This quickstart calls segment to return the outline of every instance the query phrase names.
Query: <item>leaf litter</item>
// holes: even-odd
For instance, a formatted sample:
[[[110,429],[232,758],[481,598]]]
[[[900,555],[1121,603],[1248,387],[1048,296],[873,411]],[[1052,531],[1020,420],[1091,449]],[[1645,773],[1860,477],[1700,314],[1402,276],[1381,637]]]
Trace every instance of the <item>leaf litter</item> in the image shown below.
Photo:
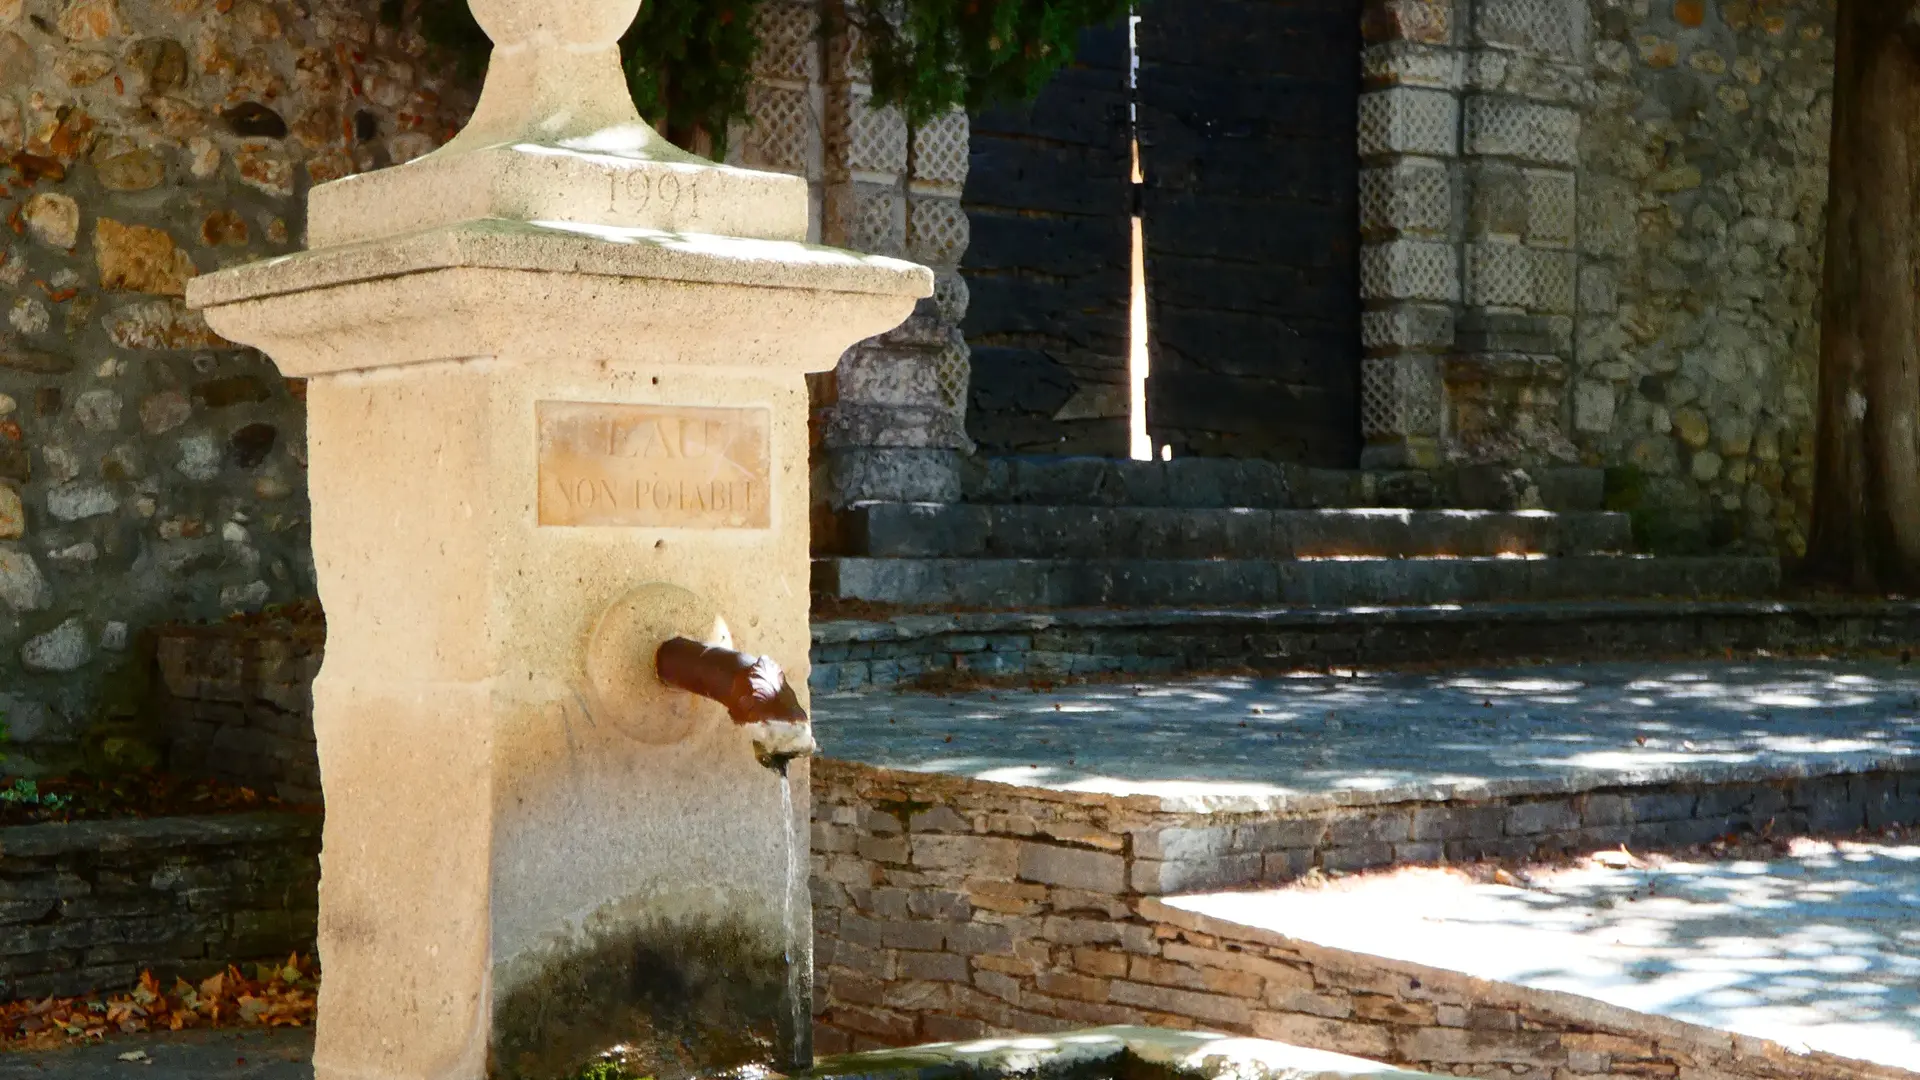
[[[307,1027],[313,1022],[320,972],[314,959],[295,956],[282,963],[253,964],[251,978],[236,964],[195,984],[179,978],[168,988],[148,970],[129,992],[0,1003],[0,1050],[41,1050],[97,1042],[114,1035],[215,1028],[266,1027]]]

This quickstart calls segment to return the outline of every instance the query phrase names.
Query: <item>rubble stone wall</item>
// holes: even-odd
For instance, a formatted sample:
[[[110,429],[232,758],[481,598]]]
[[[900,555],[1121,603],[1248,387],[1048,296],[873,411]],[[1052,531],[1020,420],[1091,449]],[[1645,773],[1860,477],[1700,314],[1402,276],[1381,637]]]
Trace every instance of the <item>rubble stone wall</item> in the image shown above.
[[[379,0],[5,0],[0,3],[0,203],[11,229],[0,252],[0,570],[0,712],[18,742],[72,740],[135,634],[150,623],[220,617],[312,595],[301,386],[281,379],[267,358],[219,339],[180,300],[188,277],[300,247],[306,194],[312,184],[414,158],[449,138],[471,107],[472,84],[407,30],[381,21]]]
[[[1571,390],[1571,435],[1583,454],[1616,467],[1615,504],[1638,513],[1644,540],[1655,548],[1737,546],[1802,555],[1812,486],[1813,419],[1834,59],[1833,0],[1593,0],[1593,99],[1580,136],[1583,217],[1578,368]]]

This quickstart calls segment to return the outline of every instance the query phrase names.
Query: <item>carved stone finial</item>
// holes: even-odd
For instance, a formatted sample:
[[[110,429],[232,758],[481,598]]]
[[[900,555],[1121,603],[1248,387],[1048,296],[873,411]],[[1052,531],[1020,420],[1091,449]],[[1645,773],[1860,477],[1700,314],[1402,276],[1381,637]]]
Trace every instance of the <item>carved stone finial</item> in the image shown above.
[[[635,19],[642,0],[471,0],[469,5],[477,21],[498,49],[557,47],[571,49],[602,47],[616,43]]]
[[[730,168],[683,151],[653,130],[638,114],[621,60],[619,41],[638,13],[643,0],[468,0],[477,20],[494,43],[481,95],[468,125],[443,147],[408,164],[319,185],[309,197],[308,244],[318,248],[397,236],[430,227],[482,220],[579,224],[797,241],[807,236],[807,188],[804,178]]]
[[[642,0],[469,0],[473,14],[494,43],[481,98],[468,125],[447,149],[454,153],[515,141],[566,146],[585,139],[596,149],[625,152],[659,160],[683,160],[687,157],[645,126],[635,110],[619,57],[618,40],[636,17]]]

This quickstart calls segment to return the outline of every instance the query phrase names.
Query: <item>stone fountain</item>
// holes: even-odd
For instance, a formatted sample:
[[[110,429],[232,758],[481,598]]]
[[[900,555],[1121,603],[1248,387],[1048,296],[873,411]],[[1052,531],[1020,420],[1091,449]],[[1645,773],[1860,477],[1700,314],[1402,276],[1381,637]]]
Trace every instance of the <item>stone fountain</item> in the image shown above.
[[[472,0],[496,48],[472,124],[438,152],[403,166],[323,185],[311,193],[307,251],[195,279],[189,299],[221,335],[260,348],[307,387],[313,547],[329,642],[313,705],[326,803],[319,947],[325,970],[314,1058],[318,1080],[552,1078],[613,1051],[640,1075],[671,1076],[810,1062],[811,924],[807,890],[808,402],[803,373],[829,369],[848,345],[898,324],[933,285],[925,268],[808,245],[805,181],[715,165],[668,145],[635,114],[616,49],[641,0]],[[655,655],[677,640],[678,668],[662,680]]]
[[[318,1080],[561,1080],[604,1060],[659,1080],[812,1066],[806,691],[809,624],[807,372],[830,369],[848,345],[898,324],[933,287],[926,268],[808,245],[805,181],[716,165],[674,149],[642,122],[629,99],[616,45],[641,0],[471,0],[496,49],[473,122],[441,150],[404,166],[323,185],[311,193],[307,251],[194,279],[187,298],[223,336],[261,348],[307,388],[313,550],[329,636],[313,708],[326,802],[319,944],[324,969],[314,1063]],[[1254,1040],[1120,1028],[847,1057],[817,1065],[815,1077],[1323,1077],[1412,1075]]]

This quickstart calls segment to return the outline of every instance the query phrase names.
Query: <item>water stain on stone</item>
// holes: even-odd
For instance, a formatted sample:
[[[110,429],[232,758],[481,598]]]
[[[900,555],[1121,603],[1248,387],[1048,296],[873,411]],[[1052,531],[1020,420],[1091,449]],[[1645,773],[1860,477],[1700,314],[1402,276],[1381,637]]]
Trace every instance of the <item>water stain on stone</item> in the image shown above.
[[[673,1080],[713,1075],[745,1065],[777,1064],[796,1037],[788,1020],[787,962],[777,946],[735,921],[648,925],[601,933],[567,950],[543,958],[538,975],[498,997],[495,1013],[488,1080],[564,1080],[595,1061],[617,1061],[631,1075]]]

